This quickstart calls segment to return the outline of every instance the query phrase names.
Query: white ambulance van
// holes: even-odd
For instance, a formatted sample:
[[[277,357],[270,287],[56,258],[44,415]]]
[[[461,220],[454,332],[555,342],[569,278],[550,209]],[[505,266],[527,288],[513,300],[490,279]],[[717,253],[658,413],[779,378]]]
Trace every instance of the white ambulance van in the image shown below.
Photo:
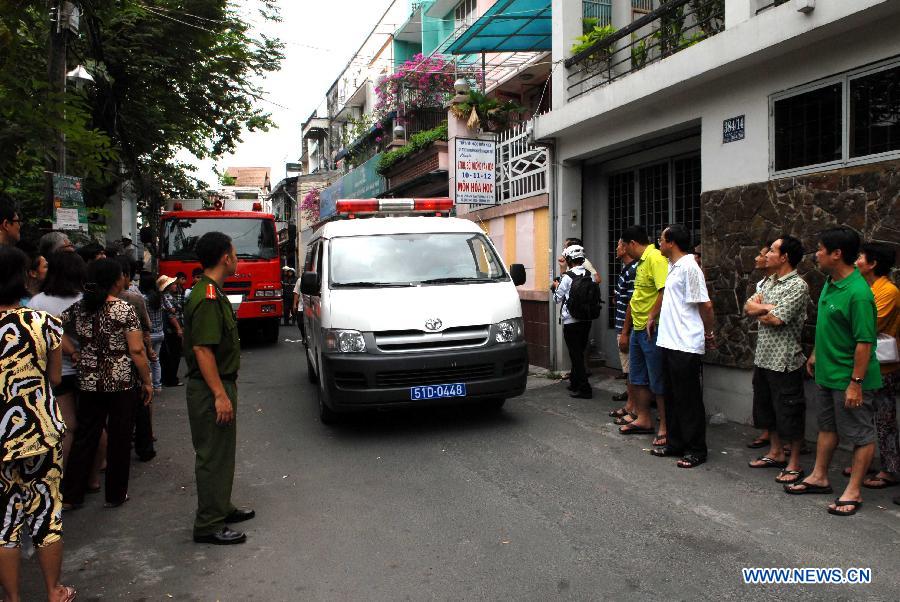
[[[450,217],[451,199],[350,199],[337,201],[337,216],[318,226],[307,248],[301,281],[306,354],[310,381],[317,384],[320,419],[327,424],[336,421],[344,413],[368,409],[468,402],[500,409],[507,398],[521,395],[526,387],[528,360],[520,300],[515,287],[525,283],[525,268],[517,263],[507,269],[490,240],[474,222]]]

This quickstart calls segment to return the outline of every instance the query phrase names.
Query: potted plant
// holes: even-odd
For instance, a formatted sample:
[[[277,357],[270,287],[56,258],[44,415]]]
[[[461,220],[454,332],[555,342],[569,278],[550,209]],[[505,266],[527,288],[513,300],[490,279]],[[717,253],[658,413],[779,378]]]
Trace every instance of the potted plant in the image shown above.
[[[573,56],[593,47],[599,42],[615,33],[615,28],[611,25],[602,25],[596,24],[598,19],[588,18],[583,20],[584,29],[584,33],[576,38],[576,43],[572,46],[570,51]],[[587,56],[584,62],[585,67],[590,71],[599,71],[607,68],[609,60],[614,49],[605,46],[596,50]]]
[[[459,118],[467,120],[471,129],[479,128],[483,130],[495,132],[502,131],[508,127],[513,115],[524,112],[526,108],[510,100],[502,101],[475,90],[470,90],[466,101],[453,104],[450,111]]]

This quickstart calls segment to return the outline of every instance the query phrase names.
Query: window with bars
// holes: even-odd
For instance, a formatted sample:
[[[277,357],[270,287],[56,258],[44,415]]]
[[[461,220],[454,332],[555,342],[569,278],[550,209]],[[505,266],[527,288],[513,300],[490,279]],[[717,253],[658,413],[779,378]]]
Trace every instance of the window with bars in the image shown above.
[[[838,83],[774,102],[775,135],[775,170],[782,170],[835,161],[841,159],[842,101],[842,84]]]
[[[621,232],[626,228],[634,223],[634,188],[635,184],[633,172],[627,172],[609,176],[609,232],[608,265],[608,305],[608,320],[610,328],[614,328],[616,308],[614,301],[614,291],[619,272],[622,266],[616,255],[616,248]]]
[[[850,157],[858,157],[900,150],[900,66],[850,80]]]
[[[674,223],[683,224],[690,231],[692,240],[694,245],[699,244],[701,228],[700,203],[701,187],[701,164],[699,155],[673,161],[674,187]]]
[[[454,11],[455,27],[456,28],[463,26],[468,27],[472,25],[476,19],[477,0],[462,0],[456,7]]]
[[[639,223],[645,227],[651,242],[655,244],[662,228],[670,222],[670,197],[669,174],[669,162],[659,164],[639,169],[639,184],[640,188],[639,195],[640,202],[639,207]]]
[[[662,228],[673,223],[682,223],[692,232],[692,245],[698,245],[701,241],[701,163],[699,154],[670,159],[664,162],[610,175],[608,179],[609,227],[608,242],[608,286],[609,294],[608,323],[610,328],[614,328],[615,307],[613,303],[614,285],[621,266],[615,255],[615,249],[621,233],[627,226],[637,223],[644,227],[652,243],[657,244]]]
[[[831,77],[825,80],[771,96],[771,171],[774,176],[814,172],[820,169],[868,163],[900,157],[900,61],[895,57],[880,64],[868,66]]]

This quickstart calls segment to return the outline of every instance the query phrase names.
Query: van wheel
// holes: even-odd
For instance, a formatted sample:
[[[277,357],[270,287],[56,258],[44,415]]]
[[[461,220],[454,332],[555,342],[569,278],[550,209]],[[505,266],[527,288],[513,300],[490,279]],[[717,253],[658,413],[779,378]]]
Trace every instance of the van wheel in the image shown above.
[[[501,411],[507,399],[499,398],[501,399],[491,399],[485,402],[482,406],[488,411],[493,412],[497,412]]]
[[[313,384],[318,384],[318,378],[315,372],[313,364],[309,358],[308,354],[306,354],[307,368],[307,373],[308,381]]]

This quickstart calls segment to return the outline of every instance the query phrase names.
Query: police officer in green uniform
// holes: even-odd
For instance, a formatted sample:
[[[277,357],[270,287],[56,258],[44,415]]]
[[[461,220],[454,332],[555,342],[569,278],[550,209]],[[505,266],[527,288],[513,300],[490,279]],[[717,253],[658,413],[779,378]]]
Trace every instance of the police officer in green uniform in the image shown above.
[[[235,273],[237,265],[236,253],[230,237],[220,232],[210,232],[200,237],[195,249],[204,271],[203,276],[193,288],[184,308],[184,350],[188,371],[186,392],[189,420],[196,457],[195,464],[198,504],[193,533],[194,542],[224,545],[246,542],[246,534],[231,529],[228,525],[255,517],[255,511],[236,508],[231,501],[235,465],[237,380],[240,358],[240,347],[235,316],[229,301],[222,288],[225,279]]]

